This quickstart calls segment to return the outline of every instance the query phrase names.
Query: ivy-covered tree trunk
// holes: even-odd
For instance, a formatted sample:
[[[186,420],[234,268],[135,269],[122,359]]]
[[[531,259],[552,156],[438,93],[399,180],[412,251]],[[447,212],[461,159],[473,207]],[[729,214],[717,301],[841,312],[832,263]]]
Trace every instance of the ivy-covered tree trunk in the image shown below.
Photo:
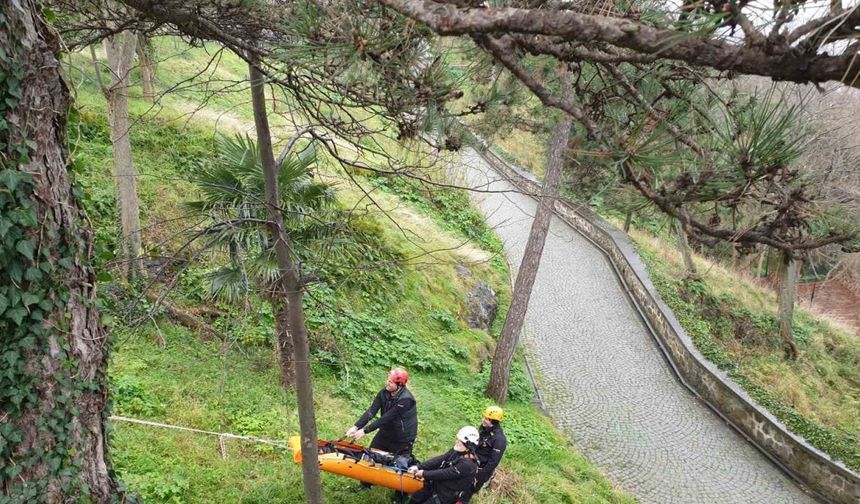
[[[16,503],[47,502],[109,502],[120,497],[109,460],[106,424],[107,387],[106,372],[108,339],[95,307],[95,276],[91,267],[92,235],[76,199],[68,167],[65,132],[70,93],[61,76],[58,56],[61,46],[55,31],[45,24],[39,2],[4,2],[0,10],[0,120],[0,271],[0,481],[0,501]]]

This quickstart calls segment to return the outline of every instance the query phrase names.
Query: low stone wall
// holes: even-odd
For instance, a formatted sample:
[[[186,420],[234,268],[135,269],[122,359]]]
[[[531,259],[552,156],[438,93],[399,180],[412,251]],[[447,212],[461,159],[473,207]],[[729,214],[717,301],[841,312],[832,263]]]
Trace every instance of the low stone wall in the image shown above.
[[[668,306],[661,300],[628,236],[587,209],[559,198],[555,204],[556,214],[600,248],[606,254],[631,296],[657,342],[680,381],[793,478],[825,500],[840,504],[860,504],[860,476],[809,444],[802,438],[792,433],[770,413],[760,406],[739,386],[713,364],[700,354]],[[530,194],[540,194],[541,184],[534,176],[507,162],[488,148],[479,152],[485,160],[519,189]]]

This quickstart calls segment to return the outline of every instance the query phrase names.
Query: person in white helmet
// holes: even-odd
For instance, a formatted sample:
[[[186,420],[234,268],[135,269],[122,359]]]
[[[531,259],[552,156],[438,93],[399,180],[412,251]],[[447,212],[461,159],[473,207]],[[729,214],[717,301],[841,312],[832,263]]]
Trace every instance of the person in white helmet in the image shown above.
[[[455,504],[468,494],[473,487],[478,468],[475,454],[479,437],[478,430],[472,426],[465,426],[458,431],[455,446],[446,453],[409,468],[408,472],[416,477],[423,478],[425,482],[422,489],[412,495],[409,504]]]
[[[479,438],[477,449],[475,453],[479,467],[473,489],[463,495],[463,503],[469,503],[472,495],[480,490],[491,478],[507,447],[507,441],[501,425],[504,415],[502,408],[492,405],[484,409],[482,422],[479,431]]]

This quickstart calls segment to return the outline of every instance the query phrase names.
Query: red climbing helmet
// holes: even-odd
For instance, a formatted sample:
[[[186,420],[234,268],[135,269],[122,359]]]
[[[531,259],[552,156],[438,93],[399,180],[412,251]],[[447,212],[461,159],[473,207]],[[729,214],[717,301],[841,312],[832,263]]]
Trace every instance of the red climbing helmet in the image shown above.
[[[393,383],[403,386],[408,382],[409,376],[408,372],[405,369],[397,367],[390,370],[388,377]]]

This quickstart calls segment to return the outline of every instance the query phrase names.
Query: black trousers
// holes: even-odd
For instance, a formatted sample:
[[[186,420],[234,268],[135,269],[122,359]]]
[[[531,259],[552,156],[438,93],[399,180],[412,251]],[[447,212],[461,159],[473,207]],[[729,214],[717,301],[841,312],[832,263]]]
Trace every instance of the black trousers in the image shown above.
[[[486,475],[486,476],[479,472],[474,485],[473,488],[465,492],[464,492],[462,500],[467,503],[468,503],[473,495],[479,492],[482,488],[492,476],[492,473]]]
[[[397,455],[411,455],[414,442],[414,440],[400,440],[394,439],[381,430],[375,435],[369,447],[372,448],[388,452]]]
[[[409,504],[443,504],[436,494],[434,494],[432,490],[425,487],[420,490],[412,495],[408,503]]]

